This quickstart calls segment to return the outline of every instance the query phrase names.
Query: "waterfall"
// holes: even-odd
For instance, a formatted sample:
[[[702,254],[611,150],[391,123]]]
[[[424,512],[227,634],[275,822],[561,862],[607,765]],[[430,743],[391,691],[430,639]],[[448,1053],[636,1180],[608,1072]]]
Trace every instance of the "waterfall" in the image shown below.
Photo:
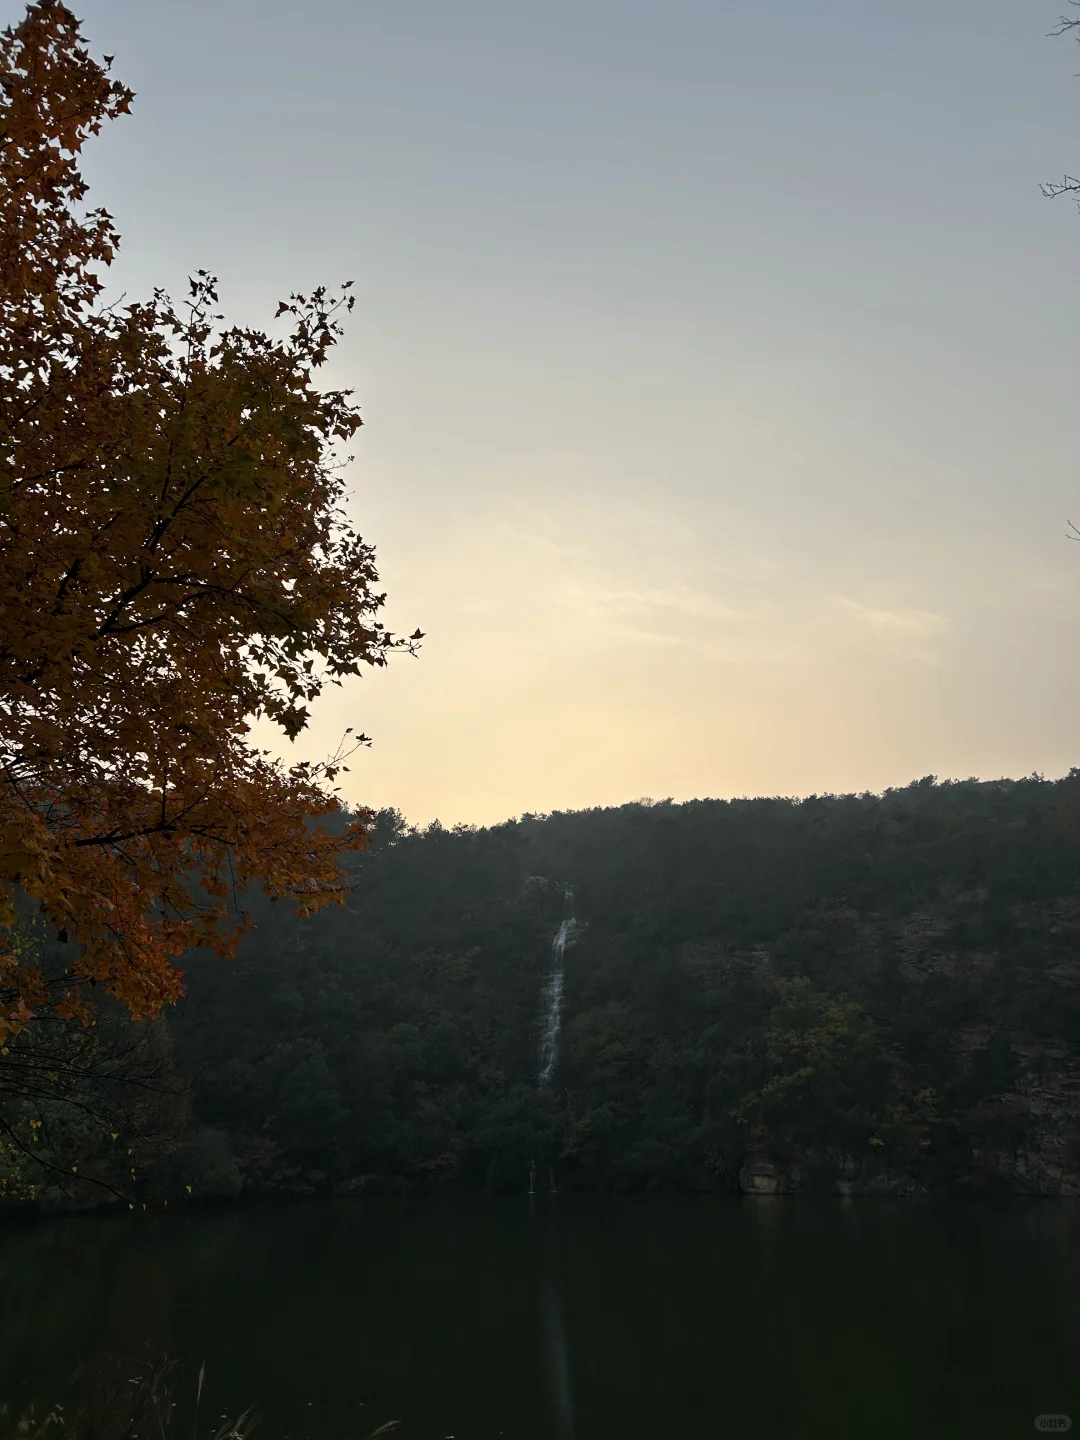
[[[565,971],[565,953],[577,926],[573,914],[573,894],[567,887],[564,897],[564,916],[552,944],[551,970],[545,982],[543,992],[545,1019],[541,1043],[538,1085],[541,1089],[549,1088],[559,1055]]]

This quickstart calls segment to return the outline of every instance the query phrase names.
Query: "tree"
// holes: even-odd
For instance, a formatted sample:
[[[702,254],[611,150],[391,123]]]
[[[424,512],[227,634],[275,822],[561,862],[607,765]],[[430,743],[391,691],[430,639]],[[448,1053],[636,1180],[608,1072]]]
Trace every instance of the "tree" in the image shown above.
[[[53,999],[62,1017],[88,1013],[88,987],[102,986],[145,1019],[181,993],[177,958],[191,946],[230,952],[250,920],[235,897],[253,885],[308,912],[342,896],[339,854],[366,845],[373,817],[363,811],[340,834],[313,822],[340,808],[332,786],[347,756],[345,743],[327,763],[285,765],[251,744],[251,721],[266,716],[295,739],[322,689],[422,639],[395,640],[380,623],[374,552],[344,517],[345,485],[338,448],[362,423],[349,393],[314,385],[353,299],[319,290],[281,303],[285,337],[224,325],[211,275],[199,272],[182,307],[158,290],[147,303],[104,304],[102,273],[114,257],[119,237],[106,210],[87,210],[78,159],[85,140],[128,109],[134,96],[87,53],[74,15],[56,0],[36,0],[0,45],[0,1045]],[[18,897],[28,897],[75,953],[58,986],[51,989],[19,945]]]
[[[1040,187],[1044,196],[1048,198],[1055,198],[1063,194],[1074,194],[1080,191],[1080,180],[1070,175],[1065,175],[1061,181],[1044,182]],[[1080,37],[1077,33],[1080,29],[1080,18],[1071,18],[1065,15],[1060,15],[1055,29],[1049,33],[1055,37],[1067,34],[1073,34],[1075,39]],[[1078,0],[1069,0],[1070,5],[1078,6]]]

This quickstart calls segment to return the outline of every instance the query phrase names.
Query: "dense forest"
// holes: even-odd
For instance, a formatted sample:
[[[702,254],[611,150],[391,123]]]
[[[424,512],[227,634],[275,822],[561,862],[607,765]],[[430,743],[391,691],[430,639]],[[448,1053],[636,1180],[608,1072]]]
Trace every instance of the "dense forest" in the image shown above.
[[[538,1186],[913,1194],[928,1190],[1080,1193],[1080,800],[1080,770],[1061,781],[921,782],[880,795],[652,803],[529,817],[488,828],[410,829],[395,811],[380,812],[370,849],[350,858],[348,903],[303,920],[264,901],[235,962],[195,951],[186,961],[186,996],[163,1020],[143,1027],[105,1017],[86,1046],[106,1054],[104,1079],[89,1060],[60,1098],[19,1099],[4,1117],[53,1172],[33,1177],[30,1159],[8,1148],[9,1189],[48,1203],[87,1203],[121,1194],[132,1204],[230,1196],[442,1186],[525,1190],[534,1163]],[[549,1087],[537,1085],[544,986],[569,887],[578,924],[567,952],[561,1048]]]

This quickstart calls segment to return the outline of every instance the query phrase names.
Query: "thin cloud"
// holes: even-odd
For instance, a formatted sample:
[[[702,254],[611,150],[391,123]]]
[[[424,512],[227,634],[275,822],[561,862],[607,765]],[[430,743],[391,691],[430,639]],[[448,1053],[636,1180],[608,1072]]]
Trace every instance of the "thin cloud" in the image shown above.
[[[836,595],[832,597],[833,602],[843,608],[872,630],[925,639],[944,636],[952,629],[952,623],[948,618],[933,612],[916,609],[883,609],[866,606],[848,597]]]
[[[561,602],[596,618],[626,618],[639,617],[658,611],[722,621],[744,621],[751,618],[750,612],[734,608],[721,602],[706,592],[683,586],[643,588],[571,584],[563,587],[560,596]]]

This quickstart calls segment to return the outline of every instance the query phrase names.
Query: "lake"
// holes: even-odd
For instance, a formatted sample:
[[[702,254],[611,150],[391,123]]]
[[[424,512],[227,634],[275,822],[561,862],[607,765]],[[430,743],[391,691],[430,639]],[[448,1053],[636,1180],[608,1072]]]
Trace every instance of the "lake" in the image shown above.
[[[3,1300],[0,1395],[12,1404],[55,1399],[77,1361],[156,1346],[179,1357],[185,1388],[206,1360],[205,1418],[255,1405],[262,1417],[256,1436],[360,1440],[387,1419],[401,1419],[401,1440],[517,1440],[700,1437],[980,1437],[1031,1436],[1039,1413],[1069,1413],[1080,1428],[1080,1202],[1044,1201],[1001,1205],[776,1197],[598,1198],[540,1195],[378,1205],[344,1200],[115,1218],[81,1216],[0,1230],[0,1283]]]

